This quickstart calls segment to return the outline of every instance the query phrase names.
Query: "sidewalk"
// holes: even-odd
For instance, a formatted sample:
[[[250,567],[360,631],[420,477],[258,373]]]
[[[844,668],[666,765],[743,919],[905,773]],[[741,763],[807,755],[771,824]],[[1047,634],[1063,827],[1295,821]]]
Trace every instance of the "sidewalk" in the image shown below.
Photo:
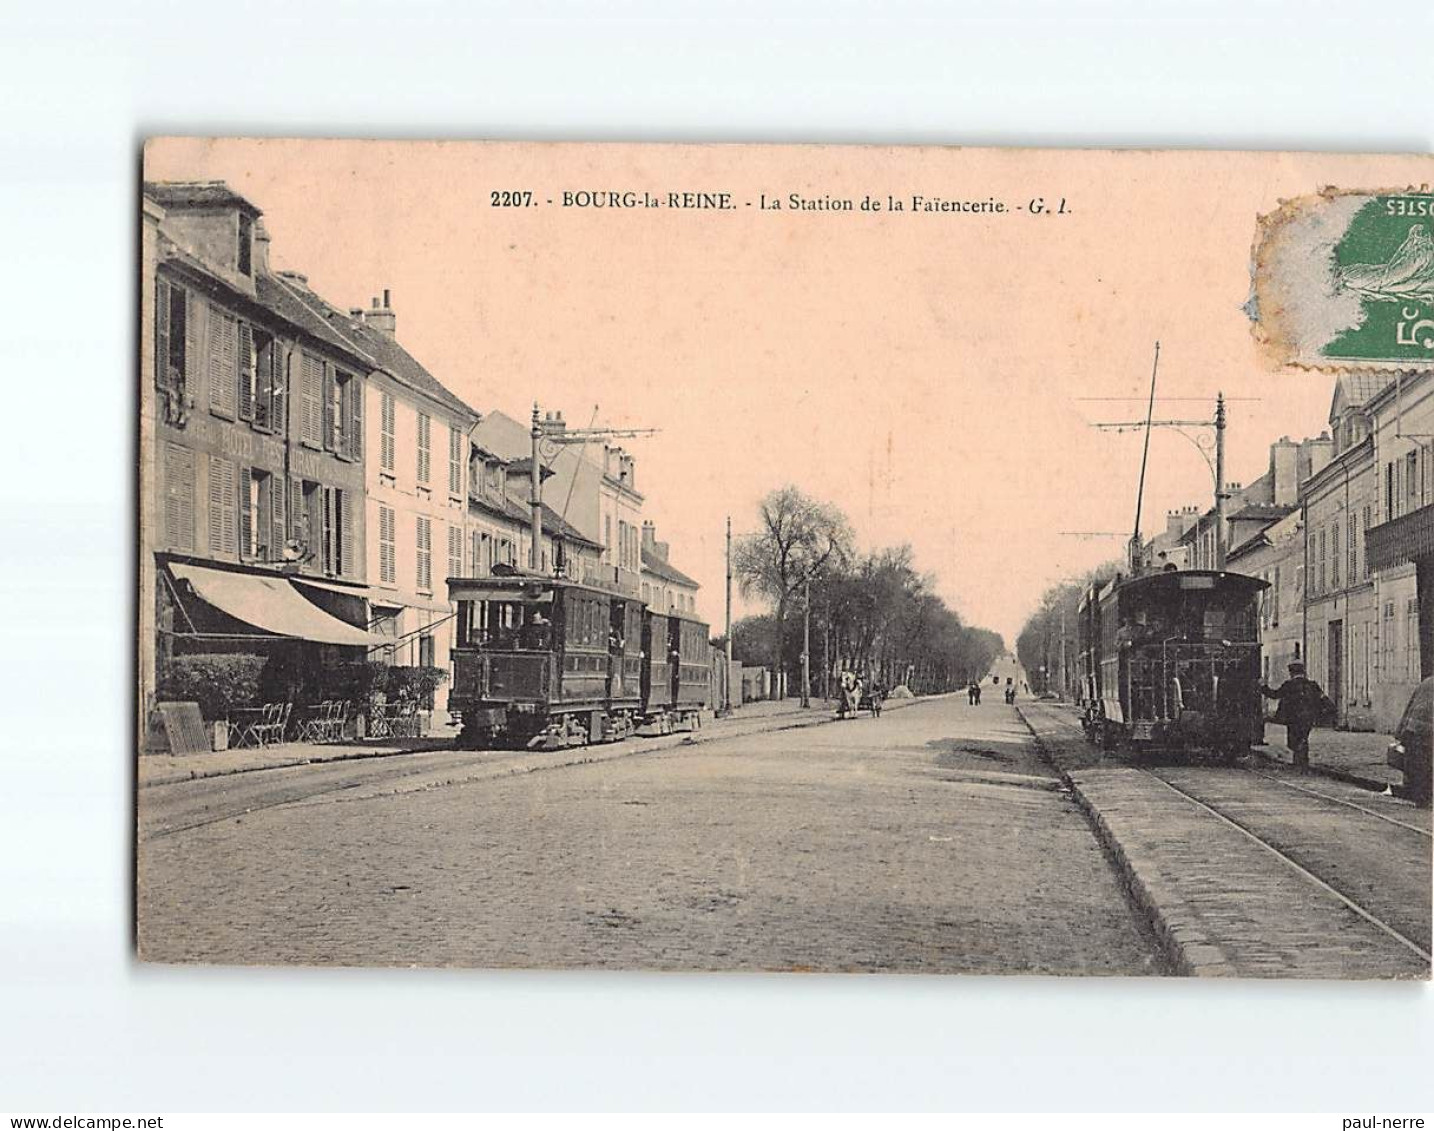
[[[249,748],[185,755],[143,755],[139,760],[137,783],[140,788],[261,770],[320,763],[427,753],[456,749],[456,732],[424,738],[343,743],[283,743],[260,748]],[[725,718],[705,718],[699,731],[680,731],[662,739],[637,737],[626,742],[647,742],[632,752],[689,742],[702,742],[770,729],[812,725],[834,720],[834,706],[815,697],[810,708],[804,710],[796,699],[747,703]],[[547,754],[582,754],[589,758],[594,747],[574,747]],[[887,709],[899,709],[924,699],[888,700]],[[474,754],[511,755],[523,752],[496,750]],[[604,747],[622,751],[623,742]]]
[[[1317,727],[1310,735],[1311,771],[1373,791],[1382,792],[1388,787],[1402,784],[1402,774],[1385,764],[1386,750],[1393,736],[1378,733],[1344,731]],[[1285,727],[1268,722],[1265,729],[1266,744],[1252,748],[1255,758],[1284,765],[1293,765],[1293,755],[1285,743]],[[1022,700],[1020,705],[1049,709],[1063,714],[1073,726],[1077,722],[1078,710],[1074,705],[1062,702],[1040,702]],[[1105,758],[1092,746],[1086,765],[1105,764]]]
[[[1388,786],[1399,786],[1403,780],[1402,773],[1388,766],[1385,761],[1387,747],[1393,741],[1392,736],[1369,732],[1342,731],[1317,727],[1310,735],[1310,767],[1312,771],[1369,789],[1382,792]],[[1266,728],[1267,745],[1255,748],[1256,756],[1288,765],[1293,763],[1292,751],[1283,743],[1285,727],[1270,723]]]

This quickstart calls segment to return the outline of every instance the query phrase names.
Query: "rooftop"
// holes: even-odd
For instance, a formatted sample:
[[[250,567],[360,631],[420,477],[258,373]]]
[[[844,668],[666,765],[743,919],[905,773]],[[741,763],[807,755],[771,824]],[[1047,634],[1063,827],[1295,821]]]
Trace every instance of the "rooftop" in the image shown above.
[[[394,338],[333,306],[308,287],[306,280],[291,273],[284,273],[284,282],[303,296],[309,305],[315,307],[330,329],[374,360],[377,368],[382,368],[409,386],[426,394],[460,415],[476,419],[480,414],[454,394],[435,377]]]
[[[1260,520],[1275,521],[1286,516],[1294,511],[1296,507],[1262,503],[1260,504],[1248,504],[1228,516],[1231,521],[1238,520]]]
[[[663,556],[644,546],[641,553],[642,567],[649,572],[668,581],[693,588],[700,588],[699,583],[675,568]]]
[[[143,194],[165,207],[237,207],[256,217],[262,215],[261,210],[223,181],[194,181],[190,182],[143,182]]]

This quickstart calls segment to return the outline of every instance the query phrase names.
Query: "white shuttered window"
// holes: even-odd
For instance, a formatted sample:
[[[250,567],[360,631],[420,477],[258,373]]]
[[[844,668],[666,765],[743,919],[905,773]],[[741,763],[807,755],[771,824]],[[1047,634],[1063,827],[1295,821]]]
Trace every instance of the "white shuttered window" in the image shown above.
[[[395,468],[395,402],[392,394],[386,391],[381,393],[381,427],[380,466],[382,471],[393,475]]]
[[[386,584],[396,584],[395,508],[380,505],[379,510],[379,558],[380,582]]]
[[[432,558],[431,519],[425,516],[416,516],[416,588],[420,591],[432,591],[432,572],[431,568]]]
[[[417,416],[417,480],[419,484],[429,484],[431,476],[431,418],[426,414],[420,412]]]

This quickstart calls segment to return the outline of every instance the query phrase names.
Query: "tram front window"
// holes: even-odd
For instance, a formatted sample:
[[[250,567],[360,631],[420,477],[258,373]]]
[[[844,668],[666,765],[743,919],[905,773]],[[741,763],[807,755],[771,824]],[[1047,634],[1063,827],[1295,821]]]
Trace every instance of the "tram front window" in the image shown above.
[[[537,650],[549,650],[552,646],[551,606],[535,602],[509,601],[485,601],[475,603],[467,628],[467,643],[472,646],[494,651]]]

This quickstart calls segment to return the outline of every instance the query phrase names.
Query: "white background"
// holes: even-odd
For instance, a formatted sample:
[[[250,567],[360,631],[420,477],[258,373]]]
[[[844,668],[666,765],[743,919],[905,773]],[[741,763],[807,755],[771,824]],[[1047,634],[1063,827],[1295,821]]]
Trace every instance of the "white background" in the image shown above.
[[[601,19],[579,4],[356,3],[330,7],[292,1],[254,4],[31,4],[0,15],[0,93],[3,99],[0,376],[7,413],[0,478],[0,549],[6,628],[0,659],[0,1111],[775,1107],[1429,1111],[1434,1009],[1428,987],[892,977],[782,977],[140,968],[129,945],[135,266],[139,139],[160,132],[500,138],[1096,145],[1428,151],[1434,129],[1429,67],[1434,5],[1227,2],[1177,8],[1146,3],[725,3],[699,14],[675,2],[613,4]]]

